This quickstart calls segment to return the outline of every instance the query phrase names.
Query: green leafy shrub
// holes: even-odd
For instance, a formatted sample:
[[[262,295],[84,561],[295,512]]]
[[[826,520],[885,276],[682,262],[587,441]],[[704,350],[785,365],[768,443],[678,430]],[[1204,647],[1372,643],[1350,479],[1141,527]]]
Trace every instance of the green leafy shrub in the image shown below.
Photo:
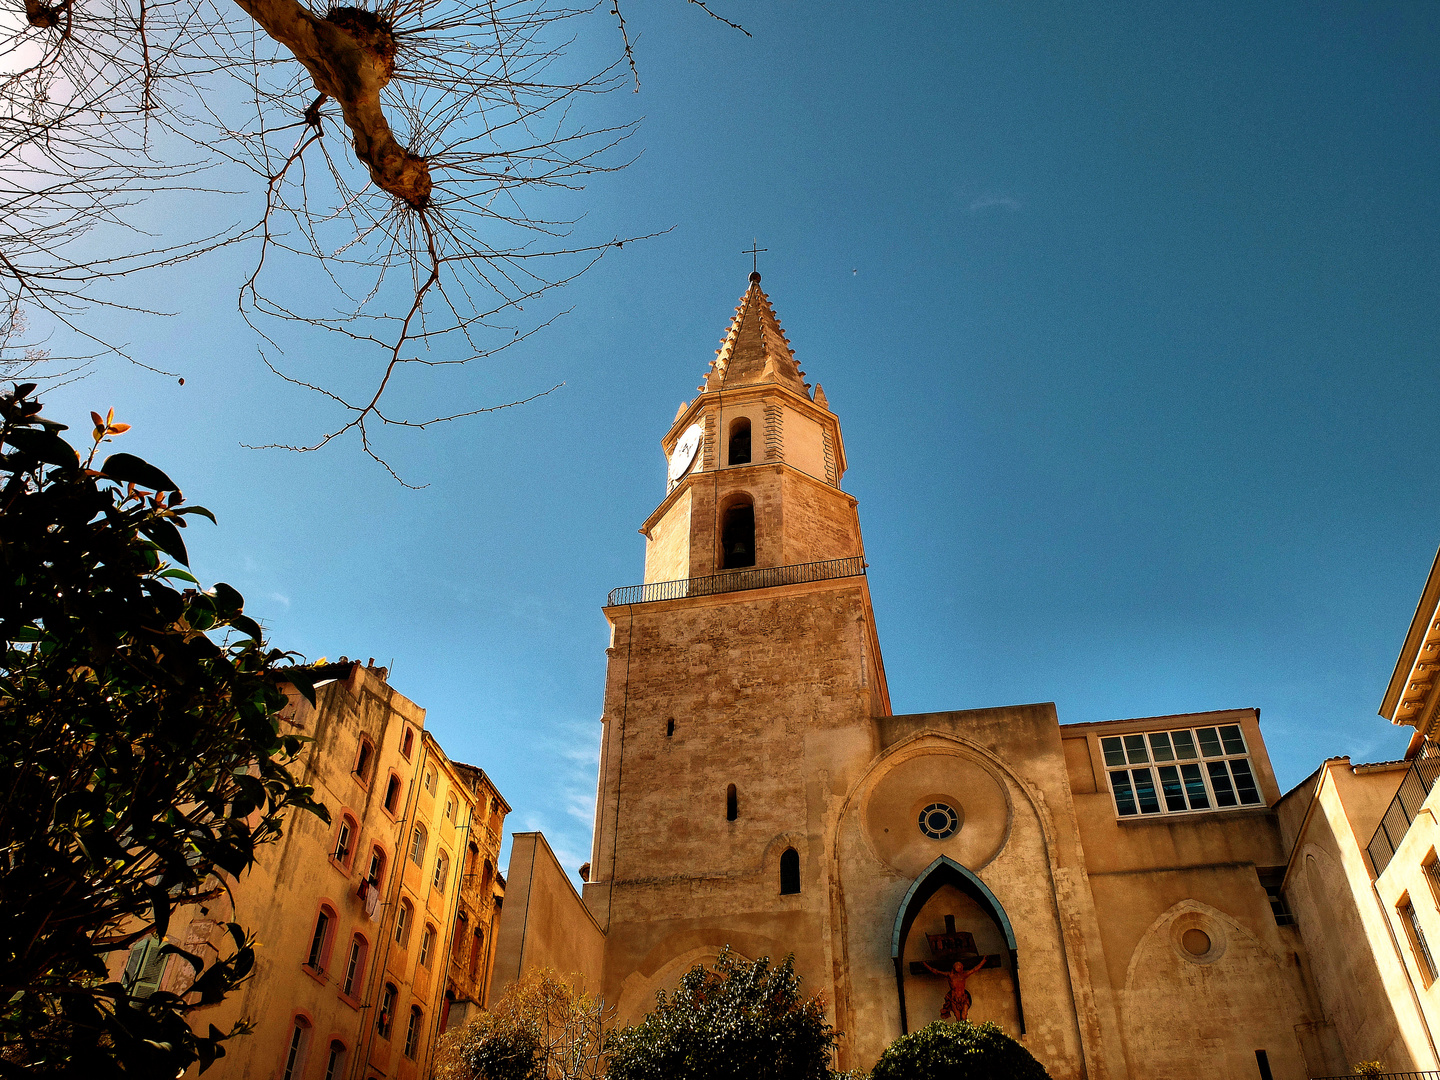
[[[992,1022],[981,1023],[934,1021],[919,1031],[902,1037],[888,1047],[871,1073],[871,1080],[1050,1080],[1047,1071],[1027,1050]]]
[[[196,955],[171,943],[159,950],[181,977],[145,996],[107,978],[107,959],[149,936],[165,939],[173,910],[217,896],[225,888],[218,873],[238,877],[253,864],[258,846],[279,837],[285,813],[298,808],[329,817],[286,768],[301,748],[300,738],[279,731],[277,715],[286,702],[273,666],[284,654],[269,650],[237,591],[222,583],[204,592],[187,570],[181,527],[205,509],[184,505],[176,484],[160,470],[131,454],[111,454],[95,469],[96,451],[127,426],[96,414],[92,448],[83,463],[25,385],[0,395],[0,786],[0,987],[0,1075],[8,1077],[174,1077],[196,1061],[207,1067],[247,1025],[195,1034],[185,1018],[195,1009],[221,1000],[254,970],[254,944],[239,924],[229,924],[227,954]]]
[[[803,999],[791,956],[772,968],[768,957],[747,963],[725,949],[710,968],[700,964],[686,973],[672,995],[657,994],[657,1006],[641,1023],[612,1034],[606,1047],[610,1055],[609,1080],[828,1080],[835,1037],[819,997]]]

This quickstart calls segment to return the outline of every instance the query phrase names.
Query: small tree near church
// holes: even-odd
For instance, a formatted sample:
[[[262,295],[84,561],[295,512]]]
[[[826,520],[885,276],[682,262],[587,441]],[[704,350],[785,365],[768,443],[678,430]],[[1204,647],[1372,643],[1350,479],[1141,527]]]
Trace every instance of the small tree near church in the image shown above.
[[[992,1022],[977,1024],[936,1020],[919,1031],[901,1037],[888,1047],[871,1073],[870,1080],[1049,1080],[1049,1074],[1030,1052]]]
[[[774,966],[767,957],[748,963],[725,949],[712,966],[698,965],[685,974],[673,994],[658,993],[656,1008],[638,1025],[613,1033],[607,1043],[610,1080],[829,1080],[836,1036],[818,996],[803,998],[791,956]]]

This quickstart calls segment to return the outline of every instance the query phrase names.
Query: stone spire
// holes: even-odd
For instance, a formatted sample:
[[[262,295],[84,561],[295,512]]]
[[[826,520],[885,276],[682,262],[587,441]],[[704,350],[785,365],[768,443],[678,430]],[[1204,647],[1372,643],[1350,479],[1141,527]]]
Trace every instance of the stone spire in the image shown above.
[[[742,297],[728,330],[699,390],[705,392],[763,383],[775,383],[808,397],[808,386],[766,295],[760,288],[760,273],[750,274],[750,285]]]

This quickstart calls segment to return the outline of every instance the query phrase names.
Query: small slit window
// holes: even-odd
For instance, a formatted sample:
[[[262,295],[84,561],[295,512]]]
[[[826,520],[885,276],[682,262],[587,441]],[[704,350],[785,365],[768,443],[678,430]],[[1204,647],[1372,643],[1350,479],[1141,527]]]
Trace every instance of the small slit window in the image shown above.
[[[800,883],[800,866],[798,852],[793,848],[787,848],[782,854],[780,860],[780,891],[782,895],[798,894],[801,890]]]
[[[737,465],[750,463],[752,459],[751,450],[751,423],[749,419],[741,417],[733,421],[730,427],[729,448],[729,465]]]
[[[666,732],[666,737],[673,737],[675,730],[675,720],[672,718],[667,721]]]
[[[738,816],[738,799],[736,786],[733,783],[727,786],[726,799],[726,820],[732,822],[737,820]]]

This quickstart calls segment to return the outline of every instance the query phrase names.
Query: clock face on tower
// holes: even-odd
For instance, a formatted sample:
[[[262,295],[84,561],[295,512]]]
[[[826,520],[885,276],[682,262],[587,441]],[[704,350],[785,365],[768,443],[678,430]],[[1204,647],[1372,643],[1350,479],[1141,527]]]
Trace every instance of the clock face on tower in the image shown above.
[[[702,441],[703,431],[699,423],[692,425],[682,434],[669,458],[668,479],[673,484],[686,474],[696,456]]]

